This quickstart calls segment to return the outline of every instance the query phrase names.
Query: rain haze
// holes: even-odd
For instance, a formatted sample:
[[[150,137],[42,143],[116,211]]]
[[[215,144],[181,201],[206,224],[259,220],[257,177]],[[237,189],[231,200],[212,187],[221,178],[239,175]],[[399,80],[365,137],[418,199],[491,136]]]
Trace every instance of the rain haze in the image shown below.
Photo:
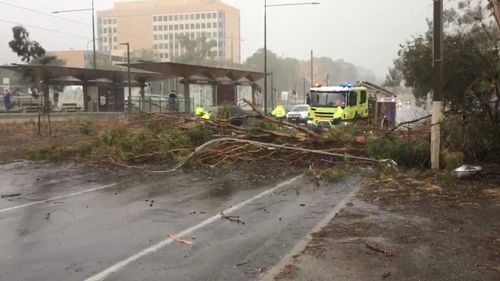
[[[397,0],[322,0],[320,5],[295,7],[277,7],[268,9],[268,48],[279,55],[293,57],[299,59],[307,59],[312,48],[316,57],[322,56],[345,60],[372,71],[381,79],[396,56],[400,43],[426,30],[426,18],[432,18],[432,1]],[[17,1],[0,1],[0,29],[3,35],[0,39],[0,63],[19,62],[7,44],[11,37],[11,28],[17,23],[22,24],[29,30],[32,39],[39,41],[46,50],[91,49],[90,12],[81,12],[52,16],[51,11],[89,8],[92,1],[84,0],[60,1],[15,0]],[[247,58],[263,46],[263,0],[225,0],[224,2],[241,10],[242,59]],[[95,0],[96,11],[112,8],[114,0]],[[271,1],[267,4],[295,3],[303,1]],[[64,20],[57,17],[63,17],[72,21]]]

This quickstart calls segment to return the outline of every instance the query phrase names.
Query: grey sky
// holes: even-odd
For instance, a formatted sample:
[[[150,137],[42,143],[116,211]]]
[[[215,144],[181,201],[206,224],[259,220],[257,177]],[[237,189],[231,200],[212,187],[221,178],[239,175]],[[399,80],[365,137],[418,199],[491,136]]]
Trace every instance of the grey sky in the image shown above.
[[[311,49],[315,49],[315,56],[327,56],[336,59],[342,58],[359,66],[375,71],[378,76],[383,76],[395,57],[400,43],[426,30],[426,18],[432,17],[432,0],[318,0],[322,5],[291,7],[268,8],[268,48],[281,55],[304,59],[308,58]],[[48,1],[30,0],[0,0],[0,20],[16,22],[21,22],[26,25],[33,39],[37,40],[48,50],[86,49],[91,36],[90,19],[90,12],[83,12],[60,15],[89,25],[85,25],[66,21],[7,6],[2,3],[8,3],[50,13],[55,10],[73,9],[90,7],[91,0],[52,0]],[[242,46],[243,58],[250,56],[258,49],[263,47],[263,0],[225,0],[224,2],[241,9]],[[8,63],[18,61],[7,45],[11,37],[11,24],[0,21],[0,30],[3,35],[0,39],[0,63]],[[113,0],[95,0],[96,9],[106,9],[112,7]],[[36,29],[29,26],[36,26],[79,35],[75,36]],[[302,0],[268,0],[268,4],[302,2]]]

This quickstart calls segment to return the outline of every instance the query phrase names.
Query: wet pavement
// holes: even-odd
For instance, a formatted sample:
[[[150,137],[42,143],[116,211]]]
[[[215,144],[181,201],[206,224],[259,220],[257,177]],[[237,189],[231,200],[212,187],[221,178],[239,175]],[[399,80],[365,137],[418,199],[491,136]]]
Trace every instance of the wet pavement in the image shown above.
[[[350,179],[343,183],[317,188],[306,176],[289,175],[258,181],[259,175],[251,175],[244,179],[229,174],[214,178],[198,173],[185,173],[152,177],[134,174],[109,174],[103,177],[102,171],[76,166],[54,167],[48,164],[18,163],[0,166],[0,195],[22,193],[18,197],[0,198],[0,280],[12,281],[75,280],[83,281],[110,280],[256,280],[284,256],[357,185],[358,180]],[[192,242],[189,246],[169,238],[170,234]],[[220,217],[221,212],[231,217],[233,221]]]

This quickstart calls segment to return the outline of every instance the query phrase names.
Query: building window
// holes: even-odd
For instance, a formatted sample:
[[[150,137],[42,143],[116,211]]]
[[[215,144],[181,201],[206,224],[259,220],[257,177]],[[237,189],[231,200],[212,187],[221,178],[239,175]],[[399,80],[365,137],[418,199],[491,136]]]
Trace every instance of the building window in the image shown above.
[[[163,21],[163,17],[162,16],[158,16],[158,21],[161,22]]]
[[[158,25],[158,30],[161,31],[163,30],[163,26],[161,24],[159,27]]]
[[[155,31],[157,31],[157,26],[154,26],[153,29]]]
[[[224,18],[225,16],[224,12],[220,11],[218,14],[219,19],[220,18]]]
[[[164,15],[166,16],[163,16],[163,21],[168,21],[168,16]]]
[[[103,42],[107,42],[108,41],[106,36],[105,38],[104,36],[103,41]]]
[[[196,14],[196,18],[197,20],[200,19],[200,14]]]
[[[172,40],[173,38],[173,34],[169,34],[169,39]]]
[[[216,19],[217,17],[217,13],[213,12],[215,13],[212,13],[212,18]]]
[[[195,33],[193,32],[191,32],[191,39],[195,39]]]
[[[154,35],[154,40],[158,40],[158,35]]]
[[[219,32],[219,37],[222,38],[224,37],[224,33],[223,32]]]
[[[161,35],[158,35],[158,39],[161,40],[163,40],[163,34],[159,34]]]
[[[169,45],[171,50],[172,48],[173,50],[173,43],[171,43]]]
[[[218,24],[219,28],[223,28],[223,22],[219,22]]]
[[[104,28],[103,31],[103,33],[107,33],[107,28]]]
[[[158,44],[154,44],[153,48],[156,49],[158,49]]]
[[[167,31],[168,29],[168,25],[164,25],[164,30]]]
[[[191,20],[194,20],[195,19],[195,15],[193,14],[191,14],[190,17]]]
[[[163,59],[164,58],[164,54],[162,53],[160,53],[159,57],[160,55],[160,59]]]
[[[179,28],[180,27],[176,24],[174,27],[174,30],[178,30]]]
[[[174,17],[174,21],[178,21],[178,15],[175,15]]]
[[[180,15],[179,18],[181,21],[184,20],[184,15]]]
[[[190,24],[190,28],[193,29],[195,29],[195,24]]]
[[[180,26],[180,30],[184,30],[184,25],[182,23]]]
[[[170,22],[171,21],[173,20],[173,16],[171,15],[168,16]]]
[[[211,23],[207,23],[207,27],[208,29],[212,28],[212,27]]]
[[[201,19],[205,19],[206,18],[206,14],[204,13],[201,14]]]
[[[207,19],[211,19],[212,15],[213,14],[209,13],[207,15]]]
[[[206,28],[206,24],[204,23],[202,23],[201,26],[202,29],[205,29]]]
[[[173,25],[169,25],[169,30],[173,30]]]
[[[197,23],[196,25],[196,29],[200,29],[200,23]]]
[[[213,38],[216,38],[217,36],[217,32],[213,32]]]
[[[117,33],[117,28],[115,28],[117,27],[113,28],[113,32],[116,33]]]
[[[185,29],[188,30],[189,30],[189,24],[185,24]]]
[[[157,16],[154,16],[153,19],[154,22],[158,21],[157,20]]]
[[[165,53],[165,58],[169,59],[167,58],[169,58],[169,54],[167,53]]]

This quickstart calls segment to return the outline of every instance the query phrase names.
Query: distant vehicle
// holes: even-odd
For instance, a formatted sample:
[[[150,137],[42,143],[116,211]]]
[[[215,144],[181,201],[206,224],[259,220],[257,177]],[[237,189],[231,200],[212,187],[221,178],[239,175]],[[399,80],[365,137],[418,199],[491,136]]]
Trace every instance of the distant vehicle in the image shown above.
[[[291,111],[286,114],[286,119],[291,122],[296,123],[307,123],[309,116],[310,109],[309,105],[305,104],[306,105],[297,105],[293,107]]]
[[[365,87],[356,87],[351,84],[340,84],[342,85],[331,87],[323,87],[320,85],[315,85],[316,87],[312,88],[310,92],[310,101],[309,103],[311,110],[310,118],[312,123],[316,125],[326,122],[337,124],[342,121],[353,120],[359,118],[367,118],[369,115],[369,100],[368,89]]]

